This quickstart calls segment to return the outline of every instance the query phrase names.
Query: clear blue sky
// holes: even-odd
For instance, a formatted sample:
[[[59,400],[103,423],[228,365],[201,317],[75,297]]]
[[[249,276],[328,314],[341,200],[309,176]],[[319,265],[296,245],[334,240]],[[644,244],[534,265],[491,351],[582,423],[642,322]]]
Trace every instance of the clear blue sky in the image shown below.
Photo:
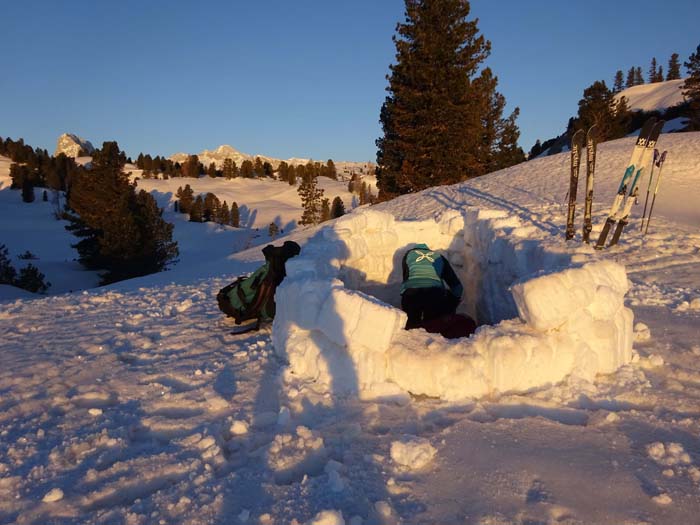
[[[27,142],[53,152],[58,135],[71,131],[99,145],[106,140],[117,140],[131,157],[141,151],[168,156],[178,151],[195,152],[227,143],[246,153],[342,160],[375,160],[379,110],[385,94],[386,76],[395,52],[391,39],[397,22],[403,19],[403,0],[234,0],[226,1],[132,0],[115,2],[91,1],[22,0],[1,2],[3,20],[0,35],[0,137],[24,137]],[[611,85],[615,71],[641,65],[645,74],[653,55],[665,68],[671,53],[678,52],[683,62],[700,42],[700,2],[696,0],[581,0],[472,0],[472,14],[480,19],[479,29],[492,43],[492,55],[486,62],[499,77],[499,90],[505,95],[510,109],[520,106],[521,145],[528,150],[537,138],[545,139],[561,133],[569,116],[574,115],[584,87],[601,78]]]

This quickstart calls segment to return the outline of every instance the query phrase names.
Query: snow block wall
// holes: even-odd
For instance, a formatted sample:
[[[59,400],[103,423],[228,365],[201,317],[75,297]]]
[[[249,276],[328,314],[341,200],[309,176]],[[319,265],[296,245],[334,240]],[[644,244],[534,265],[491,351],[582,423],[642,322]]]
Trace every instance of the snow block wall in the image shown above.
[[[610,373],[632,359],[632,312],[622,304],[628,285],[624,267],[608,261],[593,261],[573,268],[569,254],[548,248],[533,238],[532,226],[522,226],[518,219],[501,211],[482,210],[450,211],[434,221],[396,221],[392,215],[374,210],[363,210],[344,216],[322,230],[303,247],[301,255],[287,262],[287,276],[276,292],[277,311],[273,326],[274,350],[289,363],[284,378],[289,383],[299,382],[320,392],[369,398],[422,394],[454,401],[496,392],[522,391],[560,381],[572,373],[590,380],[598,373]],[[407,249],[422,241],[448,258],[466,286],[462,309],[485,324],[469,339],[448,340],[421,330],[404,331],[406,316],[400,309],[401,258]]]

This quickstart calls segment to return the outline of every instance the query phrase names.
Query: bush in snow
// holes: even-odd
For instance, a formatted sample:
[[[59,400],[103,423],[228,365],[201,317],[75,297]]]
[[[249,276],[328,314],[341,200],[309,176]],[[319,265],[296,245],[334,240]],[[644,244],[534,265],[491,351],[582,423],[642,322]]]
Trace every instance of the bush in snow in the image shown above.
[[[18,277],[15,282],[15,286],[29,291],[35,293],[44,293],[51,285],[51,283],[45,281],[45,276],[36,267],[30,264],[28,266],[21,269]]]
[[[21,269],[18,275],[10,260],[8,251],[5,245],[0,245],[0,284],[6,284],[24,289],[34,293],[44,293],[52,284],[44,281],[45,277],[34,265],[30,264],[26,267]],[[21,258],[35,258],[28,250]],[[28,253],[31,257],[25,257]]]

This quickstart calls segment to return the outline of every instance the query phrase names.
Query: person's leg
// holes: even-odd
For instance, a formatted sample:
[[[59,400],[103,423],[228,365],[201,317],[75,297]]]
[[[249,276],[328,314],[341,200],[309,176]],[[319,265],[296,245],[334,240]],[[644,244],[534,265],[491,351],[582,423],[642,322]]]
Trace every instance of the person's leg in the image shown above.
[[[401,309],[408,314],[408,319],[405,327],[407,330],[418,327],[421,323],[423,310],[423,301],[421,297],[421,289],[411,288],[405,290],[401,298]]]
[[[447,302],[444,291],[440,288],[435,287],[433,288],[423,288],[423,293],[421,297],[422,301],[421,301],[423,313],[422,320],[424,321],[428,321],[439,318],[448,313],[450,306]]]

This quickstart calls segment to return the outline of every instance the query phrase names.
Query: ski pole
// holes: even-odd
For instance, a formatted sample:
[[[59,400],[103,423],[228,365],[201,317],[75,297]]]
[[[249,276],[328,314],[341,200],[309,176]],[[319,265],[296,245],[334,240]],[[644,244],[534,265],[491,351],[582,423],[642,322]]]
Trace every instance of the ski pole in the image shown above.
[[[659,158],[657,165],[659,169],[657,176],[657,180],[648,217],[646,227],[644,231],[644,235],[647,234],[652,215],[656,197],[657,193],[660,183],[662,172],[663,165],[666,157],[667,151],[664,151]]]
[[[654,149],[654,156],[651,168],[650,176],[647,190],[643,212],[640,231],[644,231],[644,222],[646,215],[647,206],[652,182],[653,178],[654,167],[658,160],[660,154],[658,149]]]

